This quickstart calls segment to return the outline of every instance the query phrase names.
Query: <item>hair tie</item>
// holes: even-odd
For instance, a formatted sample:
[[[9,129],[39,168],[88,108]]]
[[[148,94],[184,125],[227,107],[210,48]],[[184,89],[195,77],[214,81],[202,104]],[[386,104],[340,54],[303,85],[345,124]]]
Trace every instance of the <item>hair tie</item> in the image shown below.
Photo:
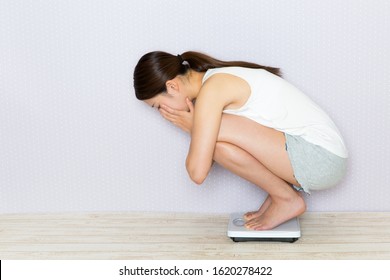
[[[177,56],[180,62],[180,64],[183,64],[184,61],[181,55],[179,53]]]

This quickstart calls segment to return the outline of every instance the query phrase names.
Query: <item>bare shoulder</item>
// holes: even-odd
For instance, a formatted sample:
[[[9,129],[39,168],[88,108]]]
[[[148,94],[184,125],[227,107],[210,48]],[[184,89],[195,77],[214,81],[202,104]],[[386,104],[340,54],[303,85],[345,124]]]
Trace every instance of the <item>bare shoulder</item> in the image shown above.
[[[225,73],[216,73],[206,80],[206,81],[203,85],[199,94],[199,97],[209,99],[209,98],[214,99],[216,98],[224,101],[224,109],[232,109],[236,107],[241,107],[246,101],[249,98],[251,91],[250,85],[243,79],[237,76],[231,74]]]

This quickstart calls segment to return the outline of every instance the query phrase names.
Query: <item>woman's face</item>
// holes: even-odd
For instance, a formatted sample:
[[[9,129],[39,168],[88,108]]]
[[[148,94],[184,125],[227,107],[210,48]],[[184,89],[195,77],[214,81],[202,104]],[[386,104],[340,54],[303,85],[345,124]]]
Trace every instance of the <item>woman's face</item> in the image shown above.
[[[167,92],[158,94],[158,95],[152,98],[145,100],[146,103],[151,106],[155,108],[159,108],[161,105],[165,105],[172,108],[173,109],[177,110],[188,111],[189,109],[187,103],[186,105],[186,100],[187,96],[184,92],[185,92],[185,89],[182,84],[179,91],[179,86],[178,88],[174,83],[174,85],[167,84]]]
[[[169,93],[162,93],[150,99],[144,101],[146,102],[146,103],[154,108],[160,108],[161,105],[165,105],[172,108],[173,109],[177,110],[188,111],[189,109],[185,101],[185,96],[170,95]]]

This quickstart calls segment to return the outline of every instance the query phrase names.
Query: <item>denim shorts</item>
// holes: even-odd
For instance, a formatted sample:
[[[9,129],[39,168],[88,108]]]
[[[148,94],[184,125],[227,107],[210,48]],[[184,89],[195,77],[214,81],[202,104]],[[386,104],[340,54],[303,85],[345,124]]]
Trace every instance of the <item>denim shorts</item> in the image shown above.
[[[311,143],[299,136],[290,135],[285,133],[286,143],[286,149],[293,169],[294,175],[297,181],[301,186],[293,186],[295,189],[303,191],[310,194],[310,191],[317,190],[322,190],[330,188],[338,184],[345,175],[347,167],[347,158],[342,158],[319,146]]]

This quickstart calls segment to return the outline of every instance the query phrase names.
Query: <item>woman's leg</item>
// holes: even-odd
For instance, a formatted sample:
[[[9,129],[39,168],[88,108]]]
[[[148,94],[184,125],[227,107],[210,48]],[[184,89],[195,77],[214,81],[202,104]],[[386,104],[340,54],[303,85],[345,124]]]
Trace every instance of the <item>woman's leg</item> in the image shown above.
[[[216,145],[214,155],[214,160],[226,169],[237,175],[258,186],[264,186],[268,185],[267,176],[269,177],[271,175],[269,170],[267,169],[258,161],[251,155],[242,149],[232,144],[225,142],[217,142]],[[271,199],[269,194],[261,206],[257,211],[249,212],[245,214],[245,219],[249,220],[253,218],[257,217],[264,213],[271,203]]]
[[[222,119],[220,131],[217,144],[215,149],[214,160],[232,172],[264,189],[270,195],[256,214],[246,216],[251,220],[247,222],[247,226],[253,229],[270,229],[288,220],[301,214],[305,211],[305,205],[304,201],[300,195],[290,187],[289,183],[299,185],[293,175],[291,165],[285,147],[285,139],[283,133],[263,126],[255,122],[242,117],[224,114]]]

